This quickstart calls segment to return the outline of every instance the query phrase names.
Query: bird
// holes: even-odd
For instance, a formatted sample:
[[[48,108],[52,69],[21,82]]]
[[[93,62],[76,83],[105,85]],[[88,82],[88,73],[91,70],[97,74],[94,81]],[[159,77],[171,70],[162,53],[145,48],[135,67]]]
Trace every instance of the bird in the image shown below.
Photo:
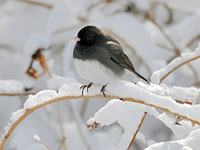
[[[82,94],[83,96],[84,89],[87,88],[87,92],[94,82],[95,83],[103,85],[100,91],[105,97],[105,89],[108,83],[118,80],[124,75],[126,70],[131,72],[148,83],[150,84],[150,81],[137,72],[136,71],[132,63],[128,57],[124,52],[122,47],[118,41],[111,35],[105,31],[93,25],[89,25],[82,28],[78,33],[76,37],[71,38],[76,41],[73,53],[73,60],[76,70],[80,77],[86,80],[88,80],[91,82],[87,85],[83,85],[79,88],[82,90]]]

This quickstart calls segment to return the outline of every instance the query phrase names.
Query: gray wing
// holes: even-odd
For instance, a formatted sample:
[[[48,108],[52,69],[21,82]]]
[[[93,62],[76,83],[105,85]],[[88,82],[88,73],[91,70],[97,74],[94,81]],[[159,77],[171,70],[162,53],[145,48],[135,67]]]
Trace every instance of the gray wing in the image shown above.
[[[121,48],[120,44],[117,43],[112,41],[108,41],[106,44],[107,48],[109,51],[109,53],[110,59],[118,65],[125,69],[127,69],[132,72],[136,71],[135,70],[133,65],[128,57],[123,51],[122,46]]]
[[[138,76],[139,77],[146,81],[148,83],[150,83],[150,81],[149,81],[137,72],[136,72],[134,67],[132,63],[128,57],[123,51],[120,45],[115,45],[115,48],[116,49],[111,48],[113,49],[114,50],[110,51],[110,58],[113,62],[117,63],[120,66],[132,72]]]
[[[110,59],[122,67],[129,70],[129,71],[134,72],[135,72],[134,66],[133,65],[129,59],[127,55],[122,52],[118,52],[111,54],[111,55]]]

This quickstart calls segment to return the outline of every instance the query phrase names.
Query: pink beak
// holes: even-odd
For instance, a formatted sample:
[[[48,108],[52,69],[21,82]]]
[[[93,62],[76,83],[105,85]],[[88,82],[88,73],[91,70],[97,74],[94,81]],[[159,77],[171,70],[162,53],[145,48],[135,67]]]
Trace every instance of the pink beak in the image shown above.
[[[77,37],[73,37],[72,40],[79,41],[80,41],[80,38],[76,36]]]

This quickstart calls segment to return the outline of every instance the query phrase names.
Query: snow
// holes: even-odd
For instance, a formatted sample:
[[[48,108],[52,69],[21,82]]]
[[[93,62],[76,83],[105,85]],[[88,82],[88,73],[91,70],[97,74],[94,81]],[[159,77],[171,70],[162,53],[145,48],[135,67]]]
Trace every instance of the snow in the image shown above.
[[[131,138],[135,132],[145,112],[149,111],[148,110],[145,105],[138,104],[130,102],[124,102],[120,100],[113,100],[108,102],[106,106],[100,109],[100,111],[95,114],[95,117],[90,119],[87,123],[89,126],[95,123],[100,123],[101,126],[107,126],[112,124],[116,122],[124,129],[124,133],[121,138],[120,142],[118,143],[118,147],[123,148],[127,147],[130,142]],[[124,81],[120,81],[109,85],[106,89],[108,95],[113,95],[125,98],[131,97],[137,100],[141,100],[148,104],[152,104],[158,107],[162,107],[170,111],[187,117],[191,119],[196,120],[200,122],[199,111],[200,110],[199,106],[182,105],[175,102],[175,101],[168,97],[154,94],[156,88],[152,86],[153,90],[146,90],[151,89],[150,87],[146,88],[142,88],[130,82]],[[68,85],[64,85],[59,89],[59,93],[53,90],[48,90],[42,91],[34,95],[30,95],[28,99],[25,103],[23,109],[19,110],[12,115],[11,119],[13,123],[17,120],[24,114],[26,109],[30,109],[37,106],[54,99],[63,96],[76,96],[81,95],[80,84],[76,83],[71,83]],[[95,95],[99,94],[98,86],[90,89],[90,95]],[[129,120],[123,116],[128,116],[128,114],[132,114]],[[146,86],[139,83],[139,85]],[[119,114],[118,112],[124,112]],[[160,88],[157,89],[160,90]],[[145,85],[148,86],[150,85]]]
[[[27,55],[30,56],[36,51],[40,48],[44,49],[48,49],[50,47],[50,43],[48,37],[43,34],[38,33],[34,33],[36,34],[31,35],[27,41],[24,46],[24,50]]]
[[[41,141],[40,137],[39,136],[35,134],[33,137],[35,141]]]
[[[190,103],[195,101],[195,97],[198,93],[198,89],[194,87],[188,87],[190,88],[184,87],[180,87],[176,86],[170,87],[165,86],[166,95],[171,97],[176,100],[184,102],[190,102]]]
[[[71,2],[62,0],[57,3],[56,4],[53,8],[50,14],[50,16],[47,23],[47,31],[48,35],[52,36],[53,33],[60,29],[63,29],[75,24],[76,22],[77,24],[77,22],[73,13],[72,12]],[[69,21],[70,19],[70,23]]]
[[[44,90],[46,91],[42,91],[38,93],[35,95],[29,95],[29,98],[27,100],[24,104],[24,109],[29,109],[38,105],[40,105],[53,99],[58,97],[57,94],[57,92],[53,90]]]
[[[185,139],[177,140],[178,141],[163,142],[154,144],[146,148],[145,150],[170,150],[174,149],[179,150],[199,150],[199,145],[198,141],[200,140],[200,129],[199,129],[192,131]]]
[[[199,88],[195,94],[194,99],[192,102],[193,105],[198,104],[200,103],[200,91]]]
[[[119,144],[118,142],[117,148],[122,149],[126,149],[128,146],[141,121],[141,120],[144,115],[145,110],[145,106],[143,105],[133,103],[129,102],[124,102],[120,100],[116,99],[114,99],[110,101],[96,113],[94,117],[89,119],[87,122],[87,125],[90,126],[95,126],[95,124],[99,124],[103,127],[116,123],[125,130],[124,131],[124,132],[120,139]],[[130,113],[131,115],[132,113],[131,117],[128,117]]]
[[[0,92],[3,93],[15,93],[22,92],[24,89],[23,83],[19,81],[15,80],[0,80]]]
[[[198,13],[200,6],[200,2],[195,0],[189,0],[191,1],[183,0],[179,0],[173,1],[175,0],[168,0],[170,1],[166,1],[168,5],[175,9],[182,10],[186,12],[188,11],[189,14],[189,12],[193,13],[191,12],[195,13]]]
[[[185,53],[181,54],[181,56],[176,58],[172,61],[165,67],[164,68],[154,72],[151,77],[151,82],[155,84],[160,84],[160,80],[167,74],[171,71],[176,67],[183,63],[192,59],[199,56],[200,54],[200,45],[199,45],[194,52],[189,53]]]
[[[189,134],[190,132],[199,128],[199,126],[197,125],[193,126],[191,122],[184,120],[180,119],[182,118],[177,118],[177,116],[172,115],[168,113],[164,113],[162,114],[158,117],[160,121],[161,120],[165,125],[166,123],[166,126],[170,128],[174,134],[174,135],[177,139],[186,138]]]
[[[12,117],[10,119],[13,123],[17,121],[19,119],[20,119],[21,116],[24,115],[25,111],[25,109],[20,109],[17,111],[12,113]]]
[[[47,83],[47,84],[50,89],[58,89],[64,84],[68,85],[72,83],[76,83],[77,81],[75,79],[71,78],[67,77],[69,78],[60,76],[54,76],[54,77],[48,80]]]
[[[148,85],[141,82],[134,84],[135,80],[132,76],[125,81],[118,81],[114,83],[109,83],[106,89],[106,95],[127,98],[131,97],[140,102],[164,108],[170,111],[187,117],[194,120],[199,121],[200,106],[199,77],[199,69],[200,61],[195,61],[191,63],[196,74],[192,73],[191,69],[186,65],[169,76],[166,81],[159,85],[160,79],[181,63],[199,55],[199,47],[193,52],[200,40],[199,36],[200,30],[199,0],[171,0],[165,1],[133,0],[129,1],[73,0],[52,0],[48,1],[42,0],[37,0],[38,3],[49,5],[53,8],[46,8],[41,5],[18,1],[4,1],[0,2],[0,84],[0,93],[25,93],[24,89],[30,88],[29,92],[38,94],[27,96],[0,96],[0,135],[4,137],[12,125],[31,109],[46,103],[53,103],[55,99],[61,98],[62,100],[70,96],[82,96],[80,86],[89,82],[80,78],[76,72],[72,60],[72,55],[75,42],[71,40],[81,28],[87,25],[93,25],[111,32],[121,38],[120,42],[125,52],[133,63],[136,70],[149,79],[152,74],[152,84]],[[114,99],[109,101],[109,98],[92,98],[100,93],[101,85],[94,84],[88,91],[84,90],[84,95],[93,97],[88,99],[83,98],[60,102],[60,113],[68,150],[80,149],[111,150],[119,150],[126,149],[140,122],[144,112],[148,112],[141,129],[137,135],[132,148],[140,150],[145,149],[160,150],[199,149],[199,125],[192,122],[152,107],[146,105]],[[34,112],[17,127],[9,138],[4,149],[26,150],[31,149],[46,149],[43,145],[34,141],[33,136],[38,140],[38,135],[53,149],[58,149],[63,139],[60,130],[60,125],[58,121],[58,115],[57,105],[53,104]],[[39,48],[49,49],[42,52],[45,57],[49,70],[54,77],[50,78],[47,74],[35,80],[29,78],[25,73],[30,62],[31,55]],[[155,20],[170,37],[183,54],[178,58],[172,46],[155,24],[149,21],[147,11],[156,19]],[[104,129],[89,130],[86,126],[87,119],[90,125],[97,121]],[[34,68],[36,68],[39,74],[42,70],[38,62],[34,63]],[[170,12],[172,16],[172,22],[168,24],[166,22],[169,18]],[[164,5],[169,5],[169,10]]]
[[[176,28],[178,32],[177,33],[177,34],[179,37],[182,45],[184,45],[188,44],[191,40],[192,39],[193,39],[200,34],[200,31],[198,27],[200,26],[200,16],[196,15],[198,16],[193,16],[182,22],[177,25],[178,26],[173,27],[173,29]],[[192,25],[192,29],[191,27]]]
[[[60,96],[80,96],[81,94],[81,89],[80,91],[81,84],[76,83],[72,83],[72,84],[69,85],[71,86],[65,85],[64,85],[60,88],[58,93],[59,93]]]

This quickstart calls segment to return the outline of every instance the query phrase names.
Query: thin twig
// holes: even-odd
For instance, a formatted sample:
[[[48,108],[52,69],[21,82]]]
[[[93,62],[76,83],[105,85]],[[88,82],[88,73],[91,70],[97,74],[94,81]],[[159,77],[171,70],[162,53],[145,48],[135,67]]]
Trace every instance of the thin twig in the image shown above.
[[[57,103],[57,108],[58,120],[59,124],[62,137],[61,144],[63,145],[64,149],[65,150],[67,150],[67,146],[65,140],[66,142],[65,131],[64,130],[62,117],[60,107],[60,102]]]
[[[196,36],[187,43],[186,46],[189,47],[196,41],[200,39],[200,34],[199,34]]]
[[[163,35],[170,43],[174,49],[175,52],[178,56],[181,55],[181,50],[177,47],[175,43],[172,39],[164,30],[155,20],[156,19],[152,18],[154,17],[149,14],[151,13],[147,13],[147,17],[146,18],[154,24],[160,31]]]
[[[6,143],[8,139],[16,127],[27,117],[33,112],[42,107],[46,106],[46,105],[61,101],[66,100],[74,99],[87,98],[105,98],[103,95],[97,95],[85,96],[79,95],[81,96],[65,96],[57,98],[55,98],[42,104],[40,104],[29,109],[26,109],[26,112],[17,120],[13,123],[7,132],[2,139],[0,146],[0,150],[3,150]],[[156,108],[167,112],[180,117],[182,118],[190,121],[200,125],[200,122],[196,120],[194,120],[186,116],[179,114],[175,112],[173,112],[164,107],[157,106],[153,104],[145,102],[142,100],[137,100],[133,98],[120,98],[124,101],[128,101],[142,104]],[[119,97],[117,96],[113,96],[107,95],[106,98],[108,98],[115,99],[119,99]]]
[[[38,6],[44,7],[49,9],[54,8],[52,7],[54,6],[50,5],[36,1],[28,0],[17,0],[17,1],[26,3]]]
[[[45,147],[49,150],[53,150],[46,144],[37,136],[36,138],[34,137],[35,140]]]
[[[128,147],[128,150],[130,150],[131,147],[135,139],[137,134],[140,129],[147,114],[147,112],[145,112],[143,117],[142,118],[140,123],[135,133],[134,134],[132,139]]]
[[[34,95],[38,92],[34,92],[22,93],[10,93],[4,92],[6,93],[0,93],[0,96],[23,96]]]
[[[165,45],[160,43],[156,43],[156,45],[164,49],[169,51],[173,51],[173,48],[171,48]]]
[[[86,138],[82,130],[81,124],[80,120],[81,120],[80,116],[74,108],[72,103],[69,102],[69,107],[71,111],[77,126],[77,128],[79,132],[79,134],[83,142],[87,148],[87,150],[91,150],[91,146],[90,145],[86,139]]]
[[[88,98],[84,99],[81,109],[80,114],[83,119],[88,103],[88,99],[86,99]]]
[[[49,150],[52,150],[48,145],[41,141],[37,141]]]
[[[180,56],[181,54],[181,50],[180,50],[172,39],[165,31],[155,20],[153,17],[154,16],[149,15],[151,14],[147,12],[147,19],[151,21],[160,31],[163,35],[170,43],[174,49],[175,52],[177,56]],[[190,64],[188,64],[189,67],[193,73],[195,77],[196,81],[198,81],[198,76],[196,71],[192,65]]]

